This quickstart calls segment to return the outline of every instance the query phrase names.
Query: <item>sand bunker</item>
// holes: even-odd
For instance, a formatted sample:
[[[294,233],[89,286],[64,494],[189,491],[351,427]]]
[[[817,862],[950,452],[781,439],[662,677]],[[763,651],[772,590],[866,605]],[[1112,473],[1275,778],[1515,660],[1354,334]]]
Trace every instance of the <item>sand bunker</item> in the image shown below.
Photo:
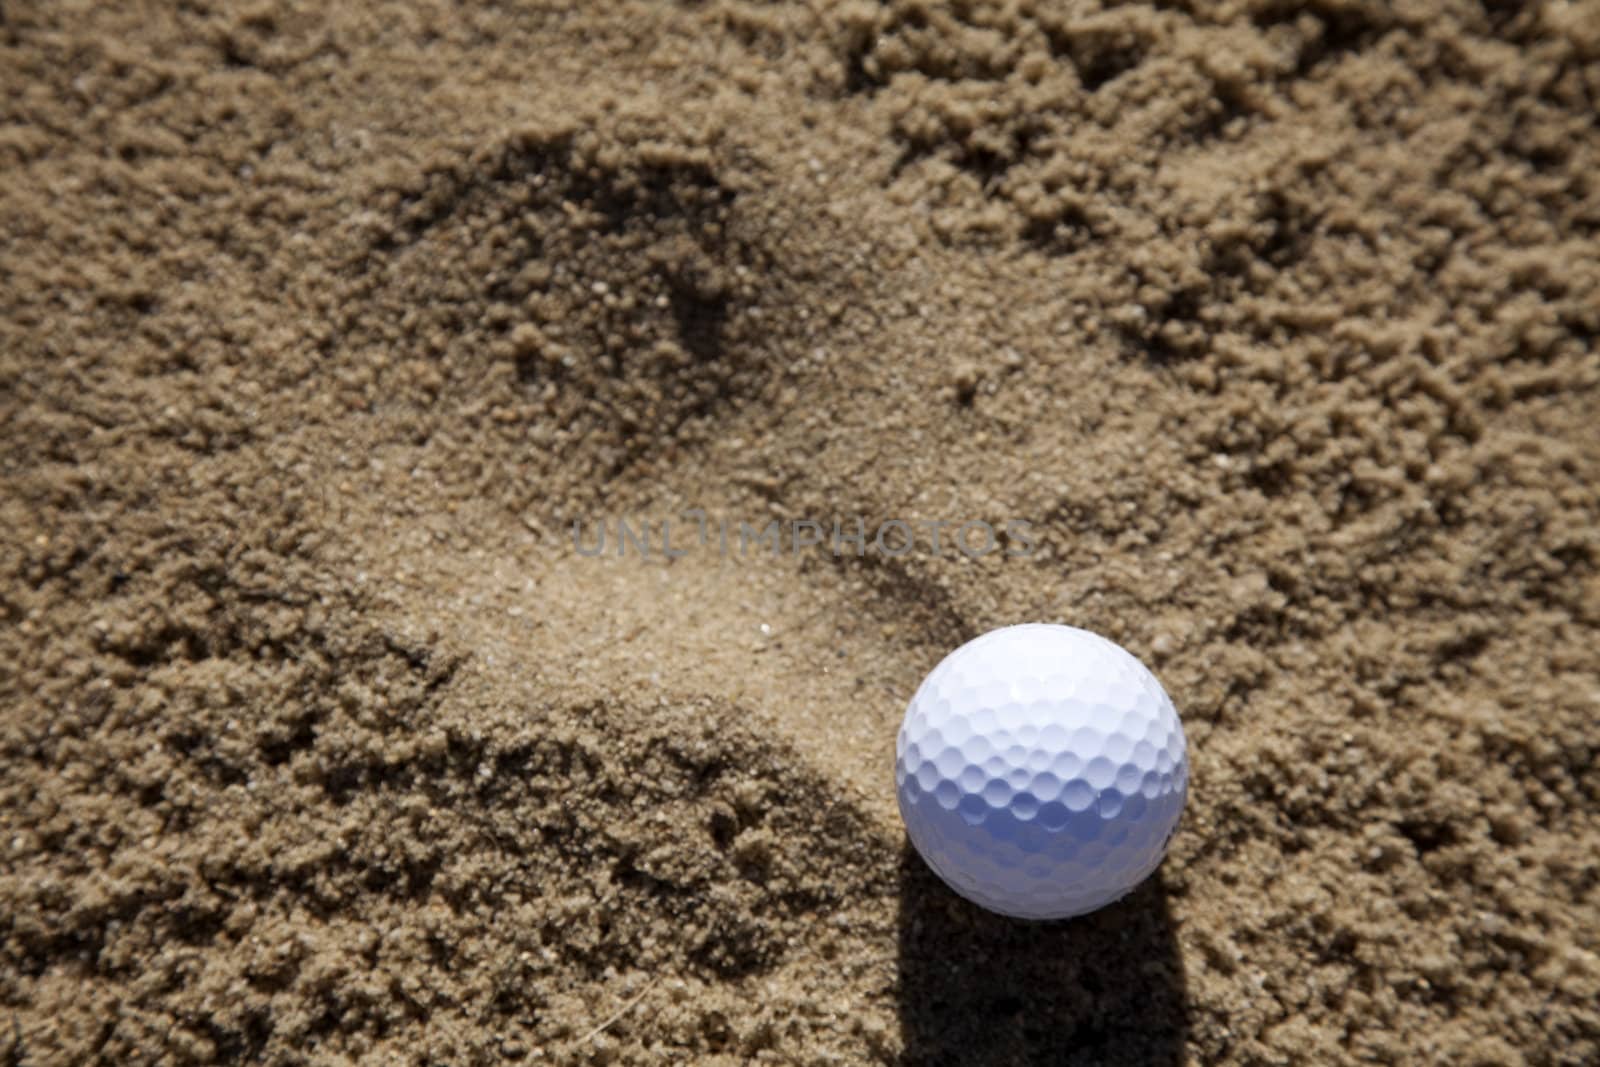
[[[0,27],[0,1057],[7,1063],[1329,1063],[1574,1064],[1600,1060],[1600,536],[1600,4],[1237,0],[1136,3],[694,3],[4,4]],[[951,647],[990,628],[1031,619],[1098,630],[1151,664],[1185,719],[1193,778],[1186,817],[1159,874],[1124,902],[1073,923],[1033,927],[982,913],[947,892],[907,848],[892,796],[893,733],[916,682]],[[1030,552],[836,551],[828,544],[729,553],[696,537],[674,559],[579,552],[572,526],[856,522],[1031,524]]]

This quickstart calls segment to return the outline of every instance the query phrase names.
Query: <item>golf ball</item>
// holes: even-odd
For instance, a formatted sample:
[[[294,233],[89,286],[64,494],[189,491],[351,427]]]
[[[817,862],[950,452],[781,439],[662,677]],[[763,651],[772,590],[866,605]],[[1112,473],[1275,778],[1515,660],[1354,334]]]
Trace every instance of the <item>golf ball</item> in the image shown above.
[[[1093,911],[1124,896],[1157,868],[1179,819],[1187,791],[1186,742],[1176,711],[1157,679],[1131,653],[1097,634],[1063,625],[1027,624],[990,631],[953,651],[927,676],[911,700],[897,738],[896,781],[899,807],[911,840],[928,865],[957,893],[994,912],[1026,919],[1063,919]]]

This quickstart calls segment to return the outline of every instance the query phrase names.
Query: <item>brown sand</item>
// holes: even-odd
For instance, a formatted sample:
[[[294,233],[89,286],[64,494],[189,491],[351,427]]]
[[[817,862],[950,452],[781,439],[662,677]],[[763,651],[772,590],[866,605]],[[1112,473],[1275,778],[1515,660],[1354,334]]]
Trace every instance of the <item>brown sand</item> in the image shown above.
[[[1600,2],[1185,0],[1157,5],[939,0],[655,3],[6,3],[0,12],[0,1053],[3,1064],[665,1062],[1592,1064],[1600,1060],[1600,492]],[[1159,878],[1095,917],[1044,927],[991,918],[949,895],[905,849],[889,772],[899,714],[920,676],[964,637],[1029,618],[1101,630],[1153,665],[1186,719],[1194,777],[1189,812]],[[733,521],[1031,520],[1035,555],[782,553],[774,558],[588,559],[572,549],[571,520],[678,518],[690,507]]]

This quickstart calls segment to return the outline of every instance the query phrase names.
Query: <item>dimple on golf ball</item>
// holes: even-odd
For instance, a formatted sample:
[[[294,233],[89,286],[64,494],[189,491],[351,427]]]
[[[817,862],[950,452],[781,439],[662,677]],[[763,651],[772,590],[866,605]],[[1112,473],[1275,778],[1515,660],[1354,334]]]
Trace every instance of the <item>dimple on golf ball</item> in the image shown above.
[[[899,807],[911,840],[928,865],[956,892],[990,910],[1023,919],[1056,919],[1082,915],[1117,900],[1149,876],[1161,861],[1185,803],[1188,775],[1185,737],[1173,704],[1153,674],[1121,646],[1086,630],[1061,625],[1027,624],[990,631],[955,650],[936,666],[914,694],[897,738],[896,781]]]

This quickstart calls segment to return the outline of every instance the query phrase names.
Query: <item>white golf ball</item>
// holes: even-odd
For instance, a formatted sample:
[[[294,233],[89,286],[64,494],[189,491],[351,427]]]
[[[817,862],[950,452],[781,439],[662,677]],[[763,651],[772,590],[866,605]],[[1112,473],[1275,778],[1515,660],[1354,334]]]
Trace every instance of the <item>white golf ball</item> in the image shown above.
[[[924,680],[909,704],[897,741],[896,780],[899,807],[911,840],[928,865],[957,893],[994,912],[1030,920],[1067,918],[1093,911],[1125,895],[1154,871],[1165,852],[1185,802],[1188,776],[1185,738],[1176,711],[1157,679],[1129,652],[1097,634],[1065,625],[1029,624],[993,630],[952,651]]]

